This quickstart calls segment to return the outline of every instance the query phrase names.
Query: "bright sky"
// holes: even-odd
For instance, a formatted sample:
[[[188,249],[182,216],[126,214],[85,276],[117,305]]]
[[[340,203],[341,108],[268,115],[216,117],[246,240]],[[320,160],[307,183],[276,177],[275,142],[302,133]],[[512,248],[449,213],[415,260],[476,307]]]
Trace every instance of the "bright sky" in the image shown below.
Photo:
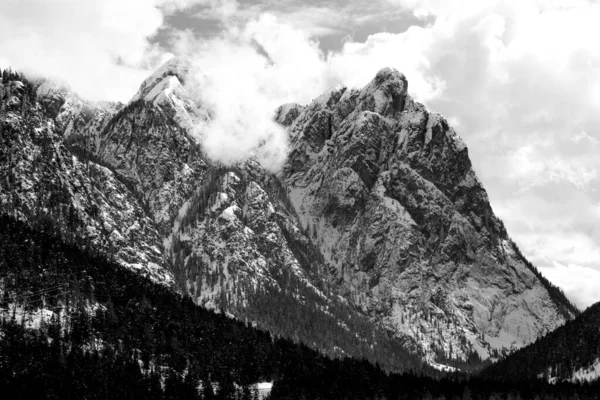
[[[87,98],[128,101],[144,78],[173,54],[189,56],[198,64],[201,74],[212,77],[221,96],[212,100],[217,104],[229,104],[235,99],[236,121],[247,127],[258,106],[266,110],[288,101],[305,103],[333,85],[362,86],[382,67],[395,67],[408,77],[410,94],[447,117],[466,142],[475,169],[487,189],[495,212],[504,220],[509,233],[532,262],[582,308],[600,300],[600,194],[599,189],[600,111],[600,3],[586,0],[375,0],[341,1],[259,0],[246,1],[222,0],[3,0],[0,4],[0,65],[67,81],[72,88]],[[240,97],[240,87],[247,94]]]

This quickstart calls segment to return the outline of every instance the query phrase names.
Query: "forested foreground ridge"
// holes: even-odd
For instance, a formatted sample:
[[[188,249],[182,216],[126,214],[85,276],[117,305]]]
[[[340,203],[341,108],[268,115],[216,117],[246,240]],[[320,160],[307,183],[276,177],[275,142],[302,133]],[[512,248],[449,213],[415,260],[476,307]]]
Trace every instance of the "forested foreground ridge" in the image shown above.
[[[282,339],[243,323],[205,309],[165,287],[124,268],[100,253],[82,249],[61,239],[50,220],[40,220],[35,229],[4,214],[0,219],[0,278],[2,285],[0,359],[0,390],[17,398],[156,399],[252,399],[255,393],[251,386],[258,381],[275,381],[270,399],[466,399],[522,399],[539,397],[545,399],[600,398],[598,385],[549,384],[534,379],[509,385],[456,374],[442,376],[431,371],[427,374],[389,374],[368,362],[347,358],[331,359],[301,344]]]
[[[598,366],[600,358],[600,303],[596,303],[584,311],[581,315],[531,344],[515,352],[499,362],[490,366],[482,371],[482,375],[492,379],[497,379],[507,381],[517,381],[522,379],[539,377],[551,381],[597,379],[600,373]]]

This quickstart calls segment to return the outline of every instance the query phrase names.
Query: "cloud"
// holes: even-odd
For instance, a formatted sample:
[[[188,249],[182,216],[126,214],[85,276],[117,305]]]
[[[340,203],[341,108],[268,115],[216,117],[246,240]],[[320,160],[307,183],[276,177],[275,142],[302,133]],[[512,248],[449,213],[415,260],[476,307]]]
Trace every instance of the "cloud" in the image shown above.
[[[88,98],[95,100],[128,100],[142,80],[150,73],[152,69],[167,57],[160,49],[149,44],[147,38],[155,33],[163,22],[163,15],[158,6],[166,4],[166,1],[133,0],[125,2],[117,0],[63,0],[50,2],[43,0],[3,0],[0,4],[0,65],[37,75],[58,78],[69,83],[75,91]]]
[[[305,6],[300,9],[292,11],[278,12],[272,14],[277,17],[280,22],[287,24],[311,37],[318,37],[332,35],[336,34],[340,35],[345,34],[348,24],[347,16],[332,8],[327,7]]]
[[[575,134],[572,139],[575,143],[579,143],[580,141],[585,140],[589,141],[589,143],[594,144],[598,144],[599,140],[596,138],[591,136],[584,131]]]
[[[199,125],[203,147],[210,158],[229,164],[242,160],[252,154],[269,170],[276,171],[281,168],[287,157],[287,134],[284,129],[274,122],[274,112],[279,105],[289,102],[308,102],[329,86],[323,56],[316,42],[310,40],[307,35],[278,20],[272,15],[265,14],[257,18],[246,21],[229,22],[227,30],[217,37],[207,40],[197,40],[193,34],[179,34],[173,37],[173,51],[194,61],[199,67],[192,82],[203,82],[196,88],[188,88],[190,92],[195,92],[198,101],[211,111],[212,119],[208,126]]]
[[[339,83],[361,86],[374,77],[375,73],[385,65],[376,65],[358,76],[351,66],[353,57],[364,60],[363,52],[358,45],[349,50],[351,44],[347,43],[345,53],[331,54],[328,59],[321,49],[315,37],[334,30],[346,16],[337,15],[331,8],[309,6],[304,9],[280,10],[273,14],[263,12],[261,6],[232,8],[237,12],[215,16],[213,5],[197,14],[197,18],[218,18],[225,28],[220,34],[212,37],[199,37],[192,31],[172,31],[169,46],[174,53],[192,59],[199,67],[195,78],[189,82],[201,82],[201,90],[197,90],[197,100],[212,112],[213,120],[207,125],[198,125],[203,145],[208,156],[215,160],[230,164],[246,158],[250,154],[255,155],[265,167],[274,172],[281,168],[287,157],[287,133],[273,121],[274,110],[281,104],[292,102],[306,104],[332,86]],[[368,48],[378,46],[378,36],[373,36],[364,46]],[[418,68],[419,58],[414,62],[408,56],[406,66]],[[434,80],[422,84],[428,88],[436,85]],[[317,15],[315,20],[309,22],[308,14]],[[415,73],[415,86],[420,83]],[[440,89],[436,87],[429,92]]]
[[[574,264],[565,265],[557,264],[553,266],[541,268],[541,272],[553,282],[561,287],[565,293],[580,309],[584,309],[597,302],[600,289],[600,271],[590,268],[584,267]]]
[[[590,163],[580,159],[561,157],[555,149],[549,149],[551,142],[531,142],[518,148],[508,155],[508,169],[504,170],[508,178],[518,184],[523,191],[534,186],[543,185],[553,182],[569,182],[578,189],[585,190],[591,186],[598,178],[597,170],[589,165]],[[582,139],[582,135],[574,135],[572,139],[579,143]],[[598,144],[593,137],[583,136],[586,140],[591,140],[591,144]]]
[[[584,304],[570,295],[578,291],[567,285],[565,279],[555,279],[561,276],[546,273],[558,264],[568,268],[573,265],[589,270],[598,272],[598,260],[600,260],[600,226],[597,221],[600,216],[600,207],[595,199],[587,195],[585,191],[573,190],[571,184],[566,182],[554,182],[536,187],[513,196],[506,196],[501,201],[493,202],[494,209],[508,228],[509,234],[515,239],[527,258],[535,265],[555,284],[564,290],[566,294],[580,305]],[[589,297],[585,306],[600,300],[600,291],[587,290]],[[581,282],[577,275],[581,269],[574,268],[570,282]],[[586,288],[600,283],[600,281],[587,282]]]

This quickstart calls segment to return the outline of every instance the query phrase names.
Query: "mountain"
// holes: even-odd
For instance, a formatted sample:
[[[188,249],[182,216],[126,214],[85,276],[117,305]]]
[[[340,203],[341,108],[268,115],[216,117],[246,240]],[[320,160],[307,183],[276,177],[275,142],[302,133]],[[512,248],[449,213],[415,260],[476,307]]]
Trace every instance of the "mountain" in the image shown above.
[[[422,361],[416,345],[407,338],[390,338],[387,332],[373,324],[339,297],[317,276],[322,267],[321,256],[301,227],[279,180],[252,160],[233,167],[225,167],[203,157],[196,133],[181,125],[181,121],[207,121],[210,116],[189,99],[179,99],[185,91],[176,73],[183,70],[179,59],[167,64],[142,84],[139,92],[128,104],[92,103],[83,100],[66,88],[47,81],[30,83],[23,76],[14,76],[5,86],[17,86],[3,111],[0,126],[4,143],[2,154],[3,191],[0,200],[3,212],[36,226],[50,222],[61,236],[82,247],[111,254],[115,261],[193,299],[198,304],[231,315],[277,334],[303,342],[332,356],[350,355],[371,360],[393,370],[422,369]]]
[[[427,110],[408,96],[406,79],[395,70],[384,69],[363,89],[333,88],[305,107],[291,103],[278,108],[274,119],[288,129],[291,151],[282,173],[270,174],[253,158],[229,167],[204,157],[202,148],[203,128],[212,121],[211,111],[193,99],[189,87],[194,84],[188,72],[198,67],[189,61],[174,58],[145,80],[129,103],[87,102],[66,87],[47,81],[30,82],[18,74],[3,78],[2,88],[0,169],[2,185],[0,205],[5,213],[35,226],[51,224],[58,233],[79,247],[111,254],[114,261],[204,306],[315,348],[329,355],[363,357],[389,370],[420,369],[422,357],[431,363],[486,358],[526,344],[572,319],[579,311],[523,257],[493,213],[486,194],[471,167],[466,146],[442,117]]]
[[[78,237],[85,247],[93,246],[114,253],[114,257],[123,264],[168,285],[173,283],[173,274],[166,268],[159,234],[152,219],[147,214],[133,192],[109,169],[88,159],[76,157],[66,146],[62,130],[85,121],[92,126],[102,127],[120,105],[102,105],[85,103],[75,96],[67,99],[63,98],[66,89],[43,84],[38,87],[40,102],[36,101],[36,85],[22,80],[5,81],[2,102],[2,117],[0,121],[0,130],[2,145],[0,149],[0,175],[2,179],[2,190],[0,194],[0,205],[5,211],[23,220],[33,222],[47,217],[55,220],[63,231]],[[77,115],[77,120],[66,120],[67,115]],[[64,111],[58,116],[57,110]]]
[[[558,328],[531,344],[519,350],[497,363],[483,370],[480,376],[491,379],[500,377],[504,380],[517,381],[535,378],[542,378],[548,382],[567,381],[590,381],[597,380],[600,376],[600,303],[596,303],[587,309],[575,319]]]
[[[362,89],[335,88],[319,97],[306,107],[290,105],[280,108],[277,120],[288,126],[292,148],[282,176],[295,209],[323,254],[339,293],[374,321],[394,332],[401,332],[418,340],[422,347],[442,357],[465,357],[474,349],[482,359],[528,343],[560,326],[578,313],[577,309],[528,262],[508,235],[503,224],[494,214],[485,191],[472,168],[467,147],[443,117],[426,109],[407,94],[408,83],[403,75],[393,69],[383,69]]]

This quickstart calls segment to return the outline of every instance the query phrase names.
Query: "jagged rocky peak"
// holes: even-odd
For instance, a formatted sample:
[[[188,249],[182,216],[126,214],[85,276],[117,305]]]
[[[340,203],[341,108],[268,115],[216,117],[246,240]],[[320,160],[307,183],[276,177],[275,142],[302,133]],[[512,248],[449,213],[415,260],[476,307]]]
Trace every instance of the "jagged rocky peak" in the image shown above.
[[[318,153],[325,145],[327,140],[331,140],[335,131],[339,131],[344,120],[377,123],[390,123],[401,116],[408,98],[407,92],[408,84],[404,75],[394,69],[384,68],[378,72],[373,80],[361,89],[349,89],[339,85],[327,91],[315,99],[305,109],[298,106],[290,109],[289,105],[280,107],[284,110],[292,110],[284,114],[286,119],[282,120],[283,113],[278,112],[276,120],[285,126],[290,126],[292,121],[296,123],[289,130],[293,140],[307,141],[311,148],[312,152]],[[373,119],[385,119],[377,122]]]
[[[37,88],[40,98],[33,95],[36,85],[25,80],[16,85],[21,89],[12,93],[13,97],[18,97],[21,105],[17,108],[11,107],[0,113],[0,129],[4,142],[0,149],[0,176],[11,178],[2,181],[0,192],[0,209],[27,223],[34,224],[47,218],[63,236],[78,243],[87,242],[96,249],[108,252],[123,265],[147,275],[159,282],[171,284],[173,280],[171,272],[164,268],[164,260],[159,250],[160,238],[150,218],[146,216],[142,206],[124,184],[109,169],[74,155],[65,145],[64,126],[85,126],[79,122],[85,119],[82,103],[73,103],[72,98],[65,88],[41,81]],[[57,115],[49,115],[48,106],[43,100],[67,95]]]
[[[210,119],[208,111],[198,102],[196,90],[201,90],[203,76],[199,65],[188,58],[182,57],[175,57],[165,63],[142,83],[138,91],[128,103],[132,104],[141,101],[150,103],[159,108],[167,115],[175,119],[178,125],[182,127],[189,134],[199,140],[201,135],[201,126]],[[194,82],[188,85],[188,81]]]
[[[71,87],[66,83],[51,79],[44,79],[39,81],[39,86],[37,87],[36,94],[38,98],[65,98],[72,93]]]
[[[296,103],[287,103],[277,108],[275,115],[275,121],[284,126],[289,126],[298,116],[302,111],[304,107]]]
[[[386,117],[395,117],[404,110],[404,106],[407,94],[408,83],[404,75],[394,69],[388,68],[384,68],[378,72],[373,80],[359,92],[356,104],[356,108],[361,111],[371,111]]]
[[[341,299],[336,320],[326,328],[352,338],[362,331],[356,317],[367,318],[403,340],[410,335],[430,358],[464,357],[474,350],[486,358],[504,347],[517,347],[558,326],[574,314],[568,303],[547,287],[510,240],[501,222],[494,214],[485,191],[472,168],[465,145],[443,117],[430,111],[407,95],[407,79],[397,71],[383,68],[363,89],[332,88],[305,107],[295,104],[281,106],[274,118],[289,130],[291,152],[282,173],[275,178],[251,160],[227,171],[202,156],[199,128],[210,116],[187,90],[186,77],[197,76],[197,65],[174,58],[144,82],[130,104],[102,107],[50,86],[37,88],[42,98],[67,98],[50,114],[36,102],[29,109],[14,105],[2,132],[14,136],[11,152],[0,165],[19,182],[0,193],[3,204],[20,203],[23,214],[53,197],[39,196],[51,189],[62,196],[55,215],[72,215],[78,222],[81,236],[116,253],[123,264],[167,282],[177,282],[179,289],[192,295],[199,303],[228,305],[227,310],[240,318],[249,317],[278,332],[298,331],[294,324],[285,324],[264,310],[266,287],[282,306],[275,313],[296,313],[296,321],[306,320],[296,306],[303,303],[327,316],[333,303]],[[303,340],[329,348],[328,334],[315,341],[315,331],[304,330]],[[293,291],[280,290],[290,284],[302,287],[307,298],[298,302]],[[37,140],[42,133],[50,140]]]
[[[48,115],[53,118],[57,116],[65,103],[74,94],[68,84],[51,79],[42,79],[37,82],[36,97]]]
[[[465,357],[474,351],[485,358],[504,348],[519,347],[562,324],[577,312],[564,297],[557,295],[523,257],[509,238],[503,224],[494,214],[486,192],[472,168],[466,145],[441,115],[431,112],[407,95],[407,79],[395,69],[383,69],[362,89],[332,88],[301,110],[289,126],[291,150],[282,174],[294,206],[304,224],[309,226],[338,286],[338,292],[364,313],[396,333],[406,333],[419,341],[429,354],[445,357]],[[292,114],[288,111],[284,125],[288,124]]]
[[[36,100],[40,105],[45,115],[54,120],[55,125],[65,138],[69,137],[72,133],[84,130],[88,131],[89,133],[101,130],[108,121],[111,115],[120,110],[124,106],[121,102],[98,101],[89,101],[82,98],[66,83],[60,80],[43,78],[33,82],[36,88],[35,93]]]
[[[198,110],[181,82],[185,69],[174,59],[142,84],[138,93],[129,104],[103,109],[53,87],[42,88],[40,92],[51,96],[56,92],[64,101],[51,116],[37,103],[28,111],[15,106],[15,116],[2,130],[5,138],[14,137],[11,147],[0,148],[0,174],[14,174],[15,178],[1,181],[10,188],[0,191],[0,204],[18,204],[23,215],[53,204],[52,215],[60,217],[63,225],[94,245],[113,254],[121,264],[169,285],[175,284],[179,290],[192,296],[197,303],[218,308],[276,333],[294,337],[331,354],[375,357],[396,368],[404,362],[388,349],[398,349],[401,344],[385,336],[337,295],[329,295],[327,283],[322,280],[322,256],[298,218],[280,180],[266,171],[252,158],[234,167],[225,168],[205,158],[189,124]],[[278,115],[283,123],[291,123],[305,108],[297,105],[281,107]],[[339,88],[326,103],[333,107],[344,92]]]

